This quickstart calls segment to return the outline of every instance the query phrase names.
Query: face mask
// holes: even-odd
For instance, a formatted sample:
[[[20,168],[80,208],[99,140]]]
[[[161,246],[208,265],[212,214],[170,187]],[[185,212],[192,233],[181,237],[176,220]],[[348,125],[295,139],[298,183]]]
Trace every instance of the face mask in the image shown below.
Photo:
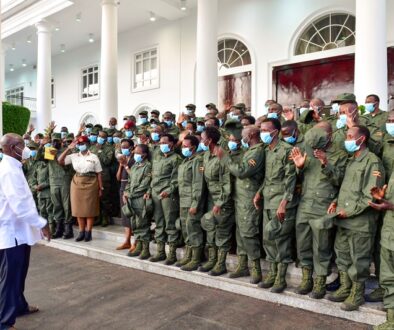
[[[44,147],[48,148],[52,146],[51,143],[48,143],[44,145]]]
[[[131,138],[133,136],[133,132],[131,131],[127,131],[126,130],[125,135],[127,138]]]
[[[164,121],[168,127],[172,127],[173,123],[171,120],[166,120]]]
[[[266,144],[270,144],[272,142],[273,138],[271,135],[271,132],[261,132],[260,135],[260,137],[263,143]]]
[[[273,113],[268,113],[267,118],[271,118],[278,119],[278,114],[275,112],[271,112]]]
[[[192,150],[191,152],[190,148],[182,148],[182,153],[184,157],[188,158],[192,156]]]
[[[116,125],[110,125],[110,128],[115,129],[116,129]]]
[[[191,110],[187,109],[186,112],[186,114],[190,116],[193,115],[193,110]]]
[[[249,143],[246,143],[243,139],[241,140],[242,146],[244,149],[248,149],[249,147]]]
[[[140,138],[137,139],[137,144],[142,144],[142,142]]]
[[[168,144],[161,144],[160,147],[161,152],[164,153],[169,153],[171,150]]]
[[[360,146],[355,142],[358,140],[348,140],[344,141],[345,148],[349,153],[353,153],[359,150],[360,148]]]
[[[386,123],[386,130],[388,134],[394,137],[394,123]]]
[[[306,111],[310,109],[309,108],[301,107],[300,110],[300,115]]]
[[[96,143],[97,141],[97,136],[96,135],[93,135],[89,136],[89,141],[92,143]]]
[[[85,131],[87,134],[90,134],[92,130],[91,128],[86,128]]]
[[[157,124],[151,124],[151,128],[153,128],[153,129],[157,127]]]
[[[219,119],[219,126],[222,127],[224,122],[223,119]]]
[[[31,150],[30,153],[30,157],[32,158],[36,157],[37,153],[37,151],[35,150]]]
[[[69,134],[66,132],[61,132],[61,137],[62,139],[67,138],[65,137]]]
[[[87,146],[84,144],[82,145],[77,145],[78,150],[81,152],[83,152],[87,150]]]
[[[229,141],[228,144],[228,148],[232,151],[236,151],[238,149],[238,145],[237,143],[233,141]]]
[[[21,157],[22,160],[26,160],[30,158],[31,151],[28,147],[24,147],[24,149],[20,149],[20,148],[16,146],[14,147],[20,151],[22,151],[22,153],[20,154],[17,153],[17,155]]]
[[[346,126],[346,122],[347,118],[346,114],[341,114],[339,117],[339,118],[336,123],[337,130],[338,129],[340,129]]]
[[[113,142],[113,137],[108,137],[107,139],[108,143],[112,144]]]
[[[284,141],[290,144],[294,144],[296,141],[296,137],[292,136],[288,137],[286,137],[285,136]]]
[[[366,103],[365,105],[365,109],[368,113],[372,113],[374,110],[374,103]]]
[[[97,143],[101,145],[103,145],[104,144],[106,140],[104,138],[100,137],[97,138]]]
[[[186,128],[187,124],[187,121],[183,121],[182,123],[182,127],[185,128]]]
[[[208,151],[209,149],[210,148],[203,143],[201,142],[200,141],[199,148],[201,151]]]
[[[152,131],[151,136],[152,140],[156,142],[160,140],[160,136],[159,133],[153,132]]]
[[[197,125],[197,132],[201,132],[200,133],[204,131],[205,130],[205,126],[203,125]]]
[[[333,103],[332,106],[332,110],[333,114],[337,114],[339,111],[339,104],[337,103]]]
[[[145,117],[140,117],[138,121],[138,125],[143,125],[147,123],[148,121],[149,120]]]
[[[239,121],[239,116],[237,115],[235,115],[231,113],[230,116],[231,119],[237,121]]]
[[[0,152],[0,161],[3,157],[3,154],[4,153]]]
[[[135,162],[140,163],[143,161],[142,155],[138,154],[134,154],[134,158]]]
[[[118,137],[113,137],[113,141],[116,145],[117,144],[121,142],[121,139]]]
[[[26,139],[25,138],[24,143],[25,145],[29,144],[30,140]]]
[[[131,150],[122,148],[121,151],[124,156],[129,156],[131,152],[129,151]]]

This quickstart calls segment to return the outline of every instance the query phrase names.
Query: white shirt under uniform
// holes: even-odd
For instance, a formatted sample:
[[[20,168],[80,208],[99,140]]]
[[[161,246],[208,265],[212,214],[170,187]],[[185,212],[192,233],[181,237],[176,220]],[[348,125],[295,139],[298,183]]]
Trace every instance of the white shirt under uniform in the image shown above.
[[[98,157],[94,154],[89,151],[84,155],[79,152],[80,153],[76,153],[69,155],[67,155],[65,159],[65,165],[70,165],[71,163],[74,169],[77,173],[85,174],[90,172],[91,173],[98,173],[102,172],[102,169],[100,161]]]
[[[42,238],[41,233],[41,229],[47,224],[46,220],[39,216],[36,207],[32,194],[29,188],[22,169],[22,163],[15,159],[4,154],[0,165],[0,249],[7,249],[24,244],[33,245]]]

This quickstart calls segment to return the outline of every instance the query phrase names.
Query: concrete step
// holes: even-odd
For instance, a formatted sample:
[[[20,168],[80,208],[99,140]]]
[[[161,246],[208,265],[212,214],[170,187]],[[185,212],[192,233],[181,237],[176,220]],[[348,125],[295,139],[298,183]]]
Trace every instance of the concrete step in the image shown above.
[[[308,297],[299,295],[294,292],[295,287],[300,283],[301,271],[292,264],[289,268],[287,280],[288,287],[283,294],[273,294],[269,290],[261,289],[249,283],[249,278],[229,279],[228,274],[218,277],[213,277],[201,272],[185,272],[174,266],[167,266],[162,263],[155,263],[125,256],[128,251],[116,251],[116,246],[123,241],[123,228],[118,226],[110,226],[105,228],[94,227],[92,242],[76,242],[72,240],[55,239],[50,242],[41,241],[42,244],[65,251],[119,265],[187,281],[206,286],[262,300],[285,305],[318,313],[351,320],[357,322],[375,325],[385,321],[385,314],[381,303],[367,303],[360,307],[359,311],[349,312],[342,311],[339,304],[331,302],[325,299],[315,300]],[[229,271],[233,270],[236,264],[237,256],[229,255],[227,262]],[[371,280],[367,285],[369,291],[377,284]],[[177,249],[178,258],[183,257],[184,249]],[[156,251],[156,244],[150,243],[151,253]],[[263,272],[266,273],[267,263],[262,261]]]

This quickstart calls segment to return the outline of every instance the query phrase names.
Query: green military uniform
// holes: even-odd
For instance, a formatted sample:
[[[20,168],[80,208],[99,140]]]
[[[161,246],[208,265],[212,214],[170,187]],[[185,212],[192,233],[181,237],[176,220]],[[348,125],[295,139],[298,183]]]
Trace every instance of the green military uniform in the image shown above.
[[[347,154],[340,149],[335,149],[332,144],[325,151],[328,162],[326,166],[322,166],[321,162],[312,154],[314,149],[324,150],[328,142],[326,133],[323,129],[313,128],[305,134],[307,158],[303,168],[299,170],[303,176],[303,180],[301,190],[301,197],[297,211],[296,222],[296,237],[298,257],[300,264],[303,269],[303,280],[296,293],[305,294],[312,290],[312,273],[314,269],[317,276],[313,290],[312,296],[315,298],[323,298],[325,291],[325,284],[329,269],[333,249],[331,235],[333,224],[333,216],[327,216],[327,211],[331,203],[336,201],[339,190],[345,171],[347,159]]]
[[[147,130],[151,129],[150,128],[150,124],[147,115],[148,117],[148,111],[144,111],[146,110],[139,112],[139,115],[145,115],[146,117],[147,122],[142,124],[137,125],[137,131],[140,132]]]
[[[260,285],[261,287],[266,288],[273,287],[272,292],[282,292],[287,285],[285,279],[288,264],[292,262],[292,241],[296,215],[296,206],[299,199],[293,198],[296,185],[297,176],[294,164],[290,159],[291,146],[285,142],[279,140],[275,147],[271,151],[268,146],[265,149],[265,172],[263,184],[259,191],[264,200],[263,223],[263,246],[266,253],[266,259],[270,264],[270,270],[268,275]],[[288,200],[286,208],[285,219],[281,225],[276,214],[278,208],[282,200]]]
[[[32,193],[37,209],[39,209],[38,206],[38,202],[37,191],[35,190],[36,182],[35,173],[38,161],[36,157],[32,158],[32,157],[28,159],[23,163],[23,171],[25,175],[28,185]],[[38,145],[32,141],[26,146],[34,148],[33,147],[37,149]]]
[[[375,186],[380,187],[384,184],[384,170],[381,162],[379,158],[367,149],[363,150],[359,157],[352,156],[349,160],[345,174],[339,193],[337,210],[344,210],[346,214],[346,219],[336,219],[335,223],[338,227],[334,246],[337,257],[336,261],[340,276],[341,285],[339,289],[329,296],[329,299],[335,301],[344,301],[344,305],[340,308],[347,310],[353,310],[358,308],[364,301],[363,295],[365,282],[369,275],[369,269],[375,234],[376,232],[378,213],[369,206],[367,202],[371,200],[370,190]]]
[[[42,217],[48,220],[49,225],[52,235],[55,231],[56,225],[53,218],[53,205],[51,199],[50,189],[49,182],[49,170],[47,161],[41,160],[37,162],[36,172],[35,170],[36,187],[35,187],[37,192],[39,212]],[[38,186],[41,190],[37,190]]]
[[[149,249],[150,233],[150,218],[148,214],[150,211],[146,204],[150,203],[142,197],[149,191],[152,177],[152,167],[150,161],[142,161],[144,162],[134,164],[128,171],[128,182],[124,194],[128,199],[128,204],[133,213],[133,217],[131,223],[135,239],[137,243],[137,249],[131,256],[135,256],[139,255],[141,259],[146,259],[150,257]],[[143,247],[139,248],[138,247],[141,243]]]
[[[236,238],[237,244],[237,254],[240,263],[246,261],[246,269],[247,267],[247,257],[251,261],[259,264],[254,266],[260,268],[260,262],[261,252],[259,232],[261,217],[261,211],[256,209],[253,204],[253,199],[263,182],[264,176],[264,147],[262,142],[251,147],[244,152],[241,159],[235,160],[230,156],[222,159],[220,164],[227,166],[232,176],[236,177],[233,192],[235,207]],[[261,278],[261,271],[256,275],[255,284],[259,282]],[[240,270],[242,265],[239,264]]]
[[[174,124],[170,127],[166,129],[167,133],[173,135],[176,139],[179,136],[180,132],[179,128],[175,125]]]
[[[386,132],[384,135],[382,145],[382,159],[383,165],[385,170],[386,178],[389,179],[394,171],[394,136],[392,136]]]
[[[382,142],[385,130],[384,128],[385,124],[387,121],[388,117],[388,113],[387,111],[383,111],[379,109],[377,113],[375,114],[365,114],[360,118],[363,118],[363,123],[370,131],[371,135],[371,139],[372,139],[377,142],[378,146],[382,144]]]

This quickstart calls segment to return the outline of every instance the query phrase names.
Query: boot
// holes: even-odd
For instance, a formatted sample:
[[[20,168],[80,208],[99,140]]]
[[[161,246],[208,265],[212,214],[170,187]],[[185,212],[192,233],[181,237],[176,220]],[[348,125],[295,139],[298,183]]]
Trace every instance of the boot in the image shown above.
[[[131,257],[135,257],[140,256],[140,255],[142,251],[142,242],[141,240],[137,240],[136,242],[136,246],[134,250],[133,251],[129,250],[129,253],[128,251],[127,256]]]
[[[326,276],[317,276],[315,280],[314,279],[314,283],[312,291],[309,296],[314,299],[321,299],[325,296],[326,292]]]
[[[334,292],[329,295],[328,295],[327,299],[331,301],[338,302],[342,302],[346,300],[350,293],[352,285],[352,283],[347,273],[347,272],[340,271],[339,274],[340,283],[340,287]]]
[[[365,286],[365,282],[352,282],[352,286],[350,294],[346,299],[341,305],[340,307],[342,310],[349,311],[353,311],[358,310],[359,306],[360,306],[365,303],[364,294]]]
[[[104,215],[101,217],[101,227],[107,227],[109,223],[109,219],[108,216]]]
[[[379,287],[373,290],[372,292],[365,296],[365,301],[368,302],[382,302],[383,300],[384,295],[385,291],[382,287],[379,286]]]
[[[223,274],[227,273],[226,263],[227,251],[221,250],[220,248],[218,255],[218,259],[214,267],[209,271],[209,275],[214,276],[219,276]]]
[[[387,309],[387,321],[384,323],[376,326],[375,325],[373,329],[376,330],[393,330],[394,328],[394,309]]]
[[[276,293],[281,293],[287,288],[286,277],[287,270],[288,264],[283,263],[279,263],[278,266],[278,272],[276,277],[275,282],[272,288],[271,287],[271,292]]]
[[[274,284],[277,274],[277,270],[278,264],[276,263],[272,263],[271,262],[269,271],[263,280],[263,281],[258,284],[259,287],[262,288],[271,288]]]
[[[245,277],[250,275],[248,265],[248,257],[245,255],[239,255],[238,258],[238,263],[237,267],[233,273],[232,271],[229,275],[230,278],[234,278]]]
[[[73,227],[72,223],[67,223],[65,226],[65,230],[63,234],[63,239],[69,239],[74,237],[73,231]]]
[[[75,241],[79,242],[85,239],[85,231],[80,231],[79,234],[75,240]]]
[[[51,237],[52,239],[56,231],[56,223],[52,222],[53,223],[49,223],[50,233],[51,233]]]
[[[201,247],[193,247],[191,248],[192,252],[192,258],[190,262],[185,265],[181,267],[181,270],[186,271],[192,271],[197,270],[201,262],[201,256],[203,248]]]
[[[142,244],[142,251],[140,255],[139,254],[139,259],[144,260],[149,259],[151,255],[149,249],[149,241],[143,241]]]
[[[184,257],[179,261],[176,264],[177,267],[181,267],[181,266],[185,265],[191,261],[192,257],[192,250],[191,246],[187,245],[186,245]]]
[[[312,269],[305,267],[303,267],[302,270],[302,279],[301,284],[297,287],[295,291],[296,293],[301,295],[305,295],[312,291],[313,285],[313,280],[312,276],[313,272]]]
[[[326,290],[331,292],[335,291],[340,287],[340,283],[339,276],[337,276],[335,280],[327,284],[326,285]]]
[[[251,270],[251,278],[250,283],[253,284],[258,284],[262,279],[262,273],[261,269],[260,258],[252,261]]]
[[[85,234],[85,242],[88,242],[92,240],[92,232],[90,231],[86,231]]]
[[[153,262],[157,262],[162,261],[166,259],[165,247],[165,243],[163,242],[157,242],[157,254],[149,259],[149,261]]]
[[[54,234],[52,238],[55,239],[62,237],[64,229],[63,224],[63,223],[59,221],[59,222],[56,223],[56,229]]]
[[[177,262],[176,251],[177,247],[176,243],[170,243],[169,246],[169,253],[165,261],[165,265],[172,265]]]
[[[209,247],[209,252],[208,261],[198,268],[199,271],[204,272],[208,272],[216,265],[217,259],[217,248],[216,246],[213,246]]]

